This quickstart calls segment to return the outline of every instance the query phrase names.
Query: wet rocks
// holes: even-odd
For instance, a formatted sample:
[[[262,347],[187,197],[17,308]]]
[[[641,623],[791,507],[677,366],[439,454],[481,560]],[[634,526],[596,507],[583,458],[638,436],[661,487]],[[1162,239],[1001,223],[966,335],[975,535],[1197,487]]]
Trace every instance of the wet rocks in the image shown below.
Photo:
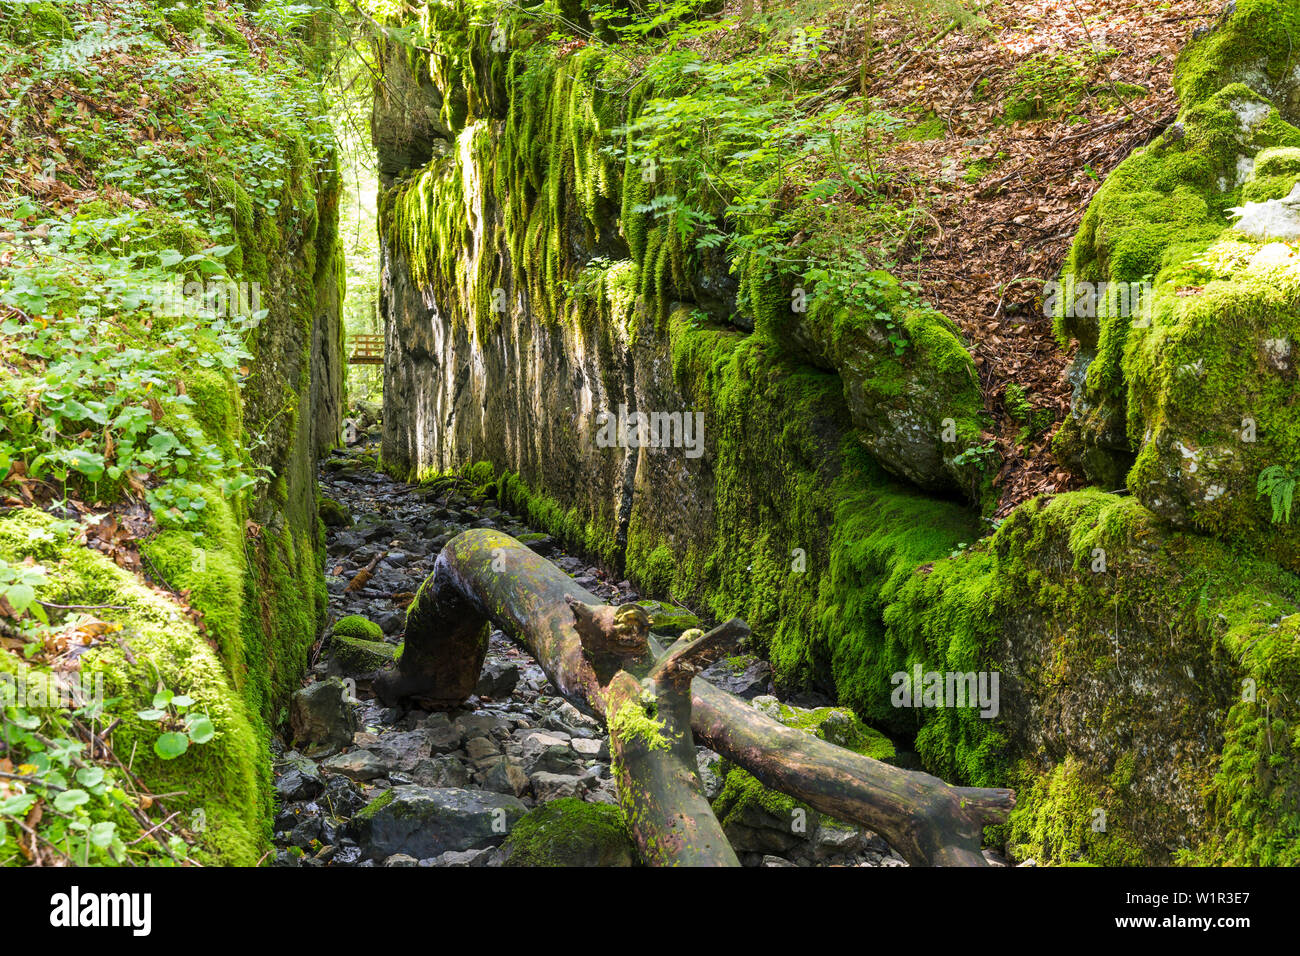
[[[434,789],[415,786],[393,787],[374,801],[353,819],[366,854],[373,859],[385,859],[394,854],[403,853],[419,859],[434,857],[447,851],[466,850],[496,845],[504,841],[512,825],[528,810],[516,797],[486,791],[455,788]]]
[[[584,561],[562,554],[551,539],[536,535],[491,504],[472,499],[445,481],[426,494],[371,471],[360,449],[339,455],[338,470],[321,475],[325,492],[350,513],[356,523],[327,530],[327,585],[334,624],[311,674],[314,683],[294,696],[289,731],[299,749],[277,750],[276,791],[281,807],[274,822],[277,866],[460,867],[546,865],[633,865],[636,851],[623,829],[604,724],[556,694],[537,662],[495,630],[475,693],[461,708],[436,712],[385,707],[373,696],[366,676],[398,655],[406,608],[448,539],[485,518],[549,555],[568,572],[587,576],[595,593],[617,604],[638,600],[629,581],[613,583]],[[830,821],[809,820],[808,832],[791,836],[789,825],[752,811],[733,822],[756,832],[741,855],[745,863],[810,865],[851,862],[891,866],[888,847],[867,848],[870,835],[836,830]],[[718,680],[747,697],[765,694],[770,673],[761,659],[733,659]],[[699,619],[681,607],[644,601],[660,641],[667,643]],[[700,773],[708,798],[719,799],[730,770],[718,756],[700,747]],[[817,732],[841,730],[836,719],[814,719],[771,698],[758,703]],[[347,586],[377,557],[373,575],[351,591]]]
[[[350,743],[356,728],[356,719],[349,703],[347,691],[342,681],[336,677],[310,685],[294,693],[291,699],[290,724],[294,742],[310,756],[322,756],[334,753]]]

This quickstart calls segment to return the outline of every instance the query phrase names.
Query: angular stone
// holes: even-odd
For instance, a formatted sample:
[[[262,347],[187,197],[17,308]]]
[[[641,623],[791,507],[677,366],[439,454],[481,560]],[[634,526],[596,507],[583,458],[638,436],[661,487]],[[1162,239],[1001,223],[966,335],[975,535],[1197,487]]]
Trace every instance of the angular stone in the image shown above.
[[[421,729],[426,733],[433,754],[448,754],[460,749],[465,736],[460,728],[450,722],[445,714],[437,713],[426,719]]]
[[[588,759],[609,760],[609,750],[607,738],[575,738],[569,742],[572,749],[578,756]]]
[[[404,853],[419,859],[435,857],[449,850],[464,850],[493,846],[502,842],[513,825],[526,811],[525,805],[514,796],[456,788],[433,789],[415,786],[396,787],[375,799],[353,819],[367,858],[384,859],[396,853]]]
[[[529,778],[522,768],[506,756],[497,756],[487,760],[478,775],[484,789],[499,793],[506,793],[520,798],[528,791],[530,784]]]
[[[329,758],[322,763],[322,767],[328,771],[342,774],[356,781],[367,781],[384,776],[388,769],[383,761],[367,750],[355,749],[346,753],[338,754]]]
[[[500,751],[496,744],[491,740],[485,737],[475,737],[468,740],[465,745],[465,749],[471,760],[478,761],[490,757],[498,755]]]
[[[470,774],[460,759],[450,754],[443,754],[420,760],[409,772],[411,779],[418,785],[433,788],[467,788],[471,782]]]
[[[291,699],[290,714],[290,725],[295,744],[301,747],[308,756],[324,756],[338,751],[349,744],[357,728],[357,721],[343,682],[336,677],[313,684],[294,693]]]
[[[372,747],[374,754],[388,769],[408,773],[423,759],[432,755],[432,749],[428,732],[420,730],[383,734]]]
[[[508,697],[518,682],[519,672],[517,665],[502,661],[489,660],[485,664],[475,689],[475,695],[497,699]]]
[[[283,771],[275,779],[275,791],[282,802],[310,799],[318,795],[325,788],[317,764],[308,758],[297,756],[286,759]]]
[[[530,780],[536,800],[543,802],[568,797],[581,797],[589,787],[589,781],[577,775],[565,775],[545,772],[531,774]]]

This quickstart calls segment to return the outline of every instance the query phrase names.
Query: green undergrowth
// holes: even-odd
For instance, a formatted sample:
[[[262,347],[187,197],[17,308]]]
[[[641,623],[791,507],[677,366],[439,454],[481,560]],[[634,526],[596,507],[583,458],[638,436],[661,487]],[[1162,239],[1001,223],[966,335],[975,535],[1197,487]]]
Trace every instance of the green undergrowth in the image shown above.
[[[932,772],[977,786],[1017,786],[1022,796],[1008,826],[998,831],[1017,855],[1042,861],[1280,863],[1294,859],[1294,838],[1300,823],[1293,800],[1298,782],[1289,768],[1290,739],[1267,739],[1276,713],[1295,709],[1287,700],[1300,660],[1292,634],[1300,581],[1273,565],[1232,551],[1209,538],[1168,532],[1153,514],[1132,499],[1087,490],[1020,507],[993,536],[968,552],[910,576],[884,614],[890,639],[903,653],[901,671],[1000,671],[1000,714],[990,720],[967,708],[918,710],[917,751]],[[1183,790],[1171,801],[1164,789],[1173,774]],[[1060,712],[1059,727],[1043,727],[1038,716]],[[1179,709],[1154,705],[1165,699],[1185,702]],[[1095,829],[1097,810],[1105,829]]]
[[[314,463],[321,437],[313,395],[324,401],[339,384],[313,377],[312,352],[341,334],[334,314],[341,292],[335,224],[338,183],[331,135],[310,76],[326,43],[310,10],[272,1],[255,11],[215,4],[169,5],[124,0],[111,11],[39,3],[38,35],[31,32],[31,4],[0,3],[0,58],[5,62],[6,166],[40,170],[40,178],[9,177],[0,186],[0,233],[17,253],[0,279],[0,477],[5,495],[75,501],[96,517],[142,504],[141,577],[184,598],[195,613],[194,623],[151,592],[132,593],[130,613],[102,610],[104,620],[122,623],[123,644],[88,651],[83,666],[103,671],[116,696],[114,748],[125,761],[147,730],[132,714],[146,709],[161,684],[208,709],[217,737],[170,762],[137,756],[135,768],[153,792],[177,792],[207,820],[197,851],[209,862],[255,864],[270,834],[271,774],[265,740],[282,719],[324,615],[323,536],[315,514]],[[44,563],[53,583],[37,589],[41,601],[117,605],[112,589],[140,586],[83,545],[27,547],[17,532],[6,539],[6,561]],[[7,521],[36,521],[27,511]]]
[[[47,581],[37,589],[37,599],[58,604],[102,605],[95,618],[113,624],[77,658],[80,684],[89,687],[102,680],[102,707],[86,710],[101,727],[119,720],[112,735],[114,751],[156,793],[173,793],[164,803],[180,816],[175,828],[192,834],[194,852],[201,861],[250,866],[259,860],[268,832],[270,770],[259,733],[260,720],[234,686],[227,664],[176,604],[145,586],[136,577],[72,539],[72,527],[29,508],[0,516],[0,558],[13,564],[29,558],[45,570]],[[216,731],[211,740],[170,760],[154,752],[161,730],[156,722],[140,717],[163,688],[192,699],[191,709],[208,717]],[[20,655],[0,653],[0,673],[31,686],[50,672],[49,666],[26,662]],[[112,862],[168,862],[173,857],[145,838]],[[132,843],[143,828],[123,811],[105,807],[104,820],[117,824],[123,843]],[[41,723],[35,729],[55,727],[68,711],[54,701],[49,705],[24,708]],[[21,862],[13,842],[19,831],[12,825],[2,831],[10,839],[0,846],[0,861]],[[31,747],[16,746],[6,757],[18,767],[31,759]],[[17,711],[6,707],[6,734],[12,734]],[[100,818],[101,804],[97,800],[86,807],[91,821]],[[28,792],[42,794],[43,788],[33,784]],[[174,846],[183,860],[188,849]],[[57,808],[49,807],[45,815],[53,818]]]

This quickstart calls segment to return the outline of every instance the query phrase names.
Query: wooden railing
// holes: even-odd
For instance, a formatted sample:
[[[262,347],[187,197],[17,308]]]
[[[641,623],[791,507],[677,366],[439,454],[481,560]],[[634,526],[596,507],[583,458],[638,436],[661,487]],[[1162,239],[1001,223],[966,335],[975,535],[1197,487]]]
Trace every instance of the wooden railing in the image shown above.
[[[354,349],[348,359],[349,364],[377,364],[382,365],[384,361],[384,336],[376,334],[359,334],[348,337]]]

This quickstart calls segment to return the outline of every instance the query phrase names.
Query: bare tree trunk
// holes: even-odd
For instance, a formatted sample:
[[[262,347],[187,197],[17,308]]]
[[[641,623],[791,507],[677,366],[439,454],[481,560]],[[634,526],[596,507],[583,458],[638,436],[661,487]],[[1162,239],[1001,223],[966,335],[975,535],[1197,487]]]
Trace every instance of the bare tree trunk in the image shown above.
[[[786,726],[693,675],[749,632],[737,618],[706,634],[687,632],[666,654],[649,636],[649,619],[639,605],[606,606],[551,563],[502,532],[474,528],[449,541],[410,608],[403,655],[396,668],[376,676],[375,689],[386,702],[413,696],[447,707],[472,695],[485,654],[488,621],[527,646],[561,694],[603,716],[609,729],[621,807],[645,860],[658,865],[737,865],[737,860],[702,792],[695,759],[694,736],[768,785],[836,818],[872,828],[915,865],[985,865],[980,848],[982,826],[1003,821],[1015,803],[1011,790],[953,787],[928,774],[905,771],[862,756]]]

